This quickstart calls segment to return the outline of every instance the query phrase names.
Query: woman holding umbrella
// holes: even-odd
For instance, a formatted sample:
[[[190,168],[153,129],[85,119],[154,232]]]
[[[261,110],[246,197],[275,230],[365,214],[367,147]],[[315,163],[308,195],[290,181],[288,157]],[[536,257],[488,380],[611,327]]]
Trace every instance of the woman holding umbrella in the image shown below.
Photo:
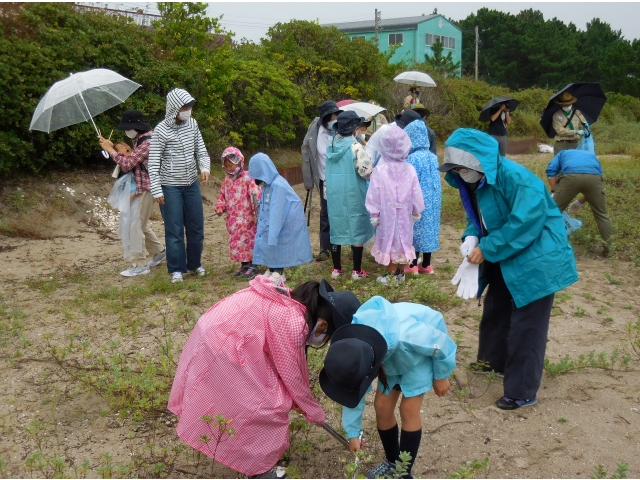
[[[500,156],[506,156],[507,142],[507,127],[511,124],[511,119],[508,102],[505,102],[500,104],[497,108],[493,109],[490,119],[489,132],[492,137],[498,141]]]

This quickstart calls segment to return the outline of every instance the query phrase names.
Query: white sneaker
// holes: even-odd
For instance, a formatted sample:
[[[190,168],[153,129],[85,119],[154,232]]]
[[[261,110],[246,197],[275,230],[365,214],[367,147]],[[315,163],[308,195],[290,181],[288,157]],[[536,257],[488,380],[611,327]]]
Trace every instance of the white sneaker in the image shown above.
[[[269,278],[270,281],[276,286],[284,286],[286,279],[285,275],[277,272],[273,272]]]
[[[128,269],[119,273],[125,277],[132,277],[142,275],[146,275],[150,273],[150,269],[146,266],[140,267],[133,267],[133,266]]]
[[[165,261],[166,261],[166,250],[163,251],[154,255],[153,258],[145,265],[149,268],[156,266]]]
[[[181,272],[173,272],[172,276],[171,283],[179,283],[183,282],[183,276]]]
[[[192,272],[195,274],[199,276],[205,276],[206,274],[206,270],[201,266]]]
[[[273,272],[268,269],[263,274],[261,274],[267,278],[271,278],[269,277],[275,272]]]
[[[395,285],[397,284],[397,280],[395,276],[394,275],[388,274],[388,275],[377,277],[377,282],[381,283],[385,285]]]

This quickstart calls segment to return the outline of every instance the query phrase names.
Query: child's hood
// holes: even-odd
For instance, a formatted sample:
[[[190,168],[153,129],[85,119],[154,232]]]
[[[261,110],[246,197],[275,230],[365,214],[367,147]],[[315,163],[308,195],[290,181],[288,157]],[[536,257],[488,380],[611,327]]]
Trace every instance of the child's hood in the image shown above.
[[[238,158],[240,159],[240,165],[242,170],[244,170],[244,157],[240,150],[238,148],[230,146],[226,148],[223,152],[221,156],[221,162],[223,167],[224,165],[224,158],[230,155],[234,155]]]
[[[343,136],[335,135],[327,150],[326,161],[329,162],[335,162],[339,161],[348,150],[350,150],[356,139],[352,136],[341,137]]]
[[[411,141],[406,132],[396,125],[394,125],[386,130],[380,140],[379,149],[380,155],[386,160],[400,162],[404,161],[408,155],[411,148]]]
[[[269,186],[279,174],[272,160],[264,153],[257,153],[249,160],[249,174],[251,178],[262,181]]]
[[[165,120],[170,124],[175,124],[175,120],[181,108],[186,104],[195,100],[185,89],[175,88],[168,93],[167,96],[166,111]]]
[[[429,149],[430,144],[428,137],[428,131],[426,125],[423,121],[414,121],[407,125],[404,131],[408,136],[411,142],[411,152],[421,149]]]

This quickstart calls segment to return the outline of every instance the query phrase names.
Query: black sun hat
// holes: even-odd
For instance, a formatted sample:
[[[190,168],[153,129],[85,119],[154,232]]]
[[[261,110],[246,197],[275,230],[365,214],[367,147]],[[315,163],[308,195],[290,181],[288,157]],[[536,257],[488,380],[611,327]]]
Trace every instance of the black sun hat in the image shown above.
[[[333,322],[336,330],[342,326],[350,324],[354,315],[360,307],[361,304],[357,297],[351,292],[347,291],[335,292],[334,288],[324,279],[320,282],[319,291],[319,295],[330,304],[331,308]]]
[[[348,135],[352,133],[355,128],[363,124],[365,120],[364,117],[360,117],[356,112],[350,111],[344,111],[338,115],[336,122],[333,126],[333,130],[342,135]]]
[[[333,100],[327,100],[317,107],[318,113],[320,118],[322,119],[326,116],[334,113],[338,113],[342,112]]]
[[[332,335],[331,343],[324,361],[324,366],[319,376],[319,383],[324,393],[334,401],[349,408],[355,408],[358,404],[377,375],[387,352],[387,344],[383,336],[375,329],[366,325],[350,324],[340,328]]]
[[[420,114],[414,110],[406,109],[402,113],[395,116],[395,122],[400,128],[405,129],[407,125],[416,120],[421,120],[422,118]]]
[[[147,123],[145,118],[143,114],[138,110],[128,110],[123,112],[122,117],[120,122],[115,129],[120,130],[131,130],[133,129],[142,132],[146,132],[150,130],[151,126]]]

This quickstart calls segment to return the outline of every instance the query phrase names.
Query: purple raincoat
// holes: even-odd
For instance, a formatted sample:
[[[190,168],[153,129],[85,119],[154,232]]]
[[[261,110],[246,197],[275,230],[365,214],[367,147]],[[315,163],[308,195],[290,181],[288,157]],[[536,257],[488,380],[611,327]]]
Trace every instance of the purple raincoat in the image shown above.
[[[416,258],[413,246],[413,214],[419,214],[425,209],[422,193],[414,166],[404,162],[411,148],[411,142],[407,134],[399,127],[394,125],[386,130],[380,141],[379,152],[386,162],[374,169],[371,177],[365,205],[372,218],[379,217],[380,221],[376,231],[376,240],[371,252],[377,262],[383,265],[394,263],[405,264]]]

